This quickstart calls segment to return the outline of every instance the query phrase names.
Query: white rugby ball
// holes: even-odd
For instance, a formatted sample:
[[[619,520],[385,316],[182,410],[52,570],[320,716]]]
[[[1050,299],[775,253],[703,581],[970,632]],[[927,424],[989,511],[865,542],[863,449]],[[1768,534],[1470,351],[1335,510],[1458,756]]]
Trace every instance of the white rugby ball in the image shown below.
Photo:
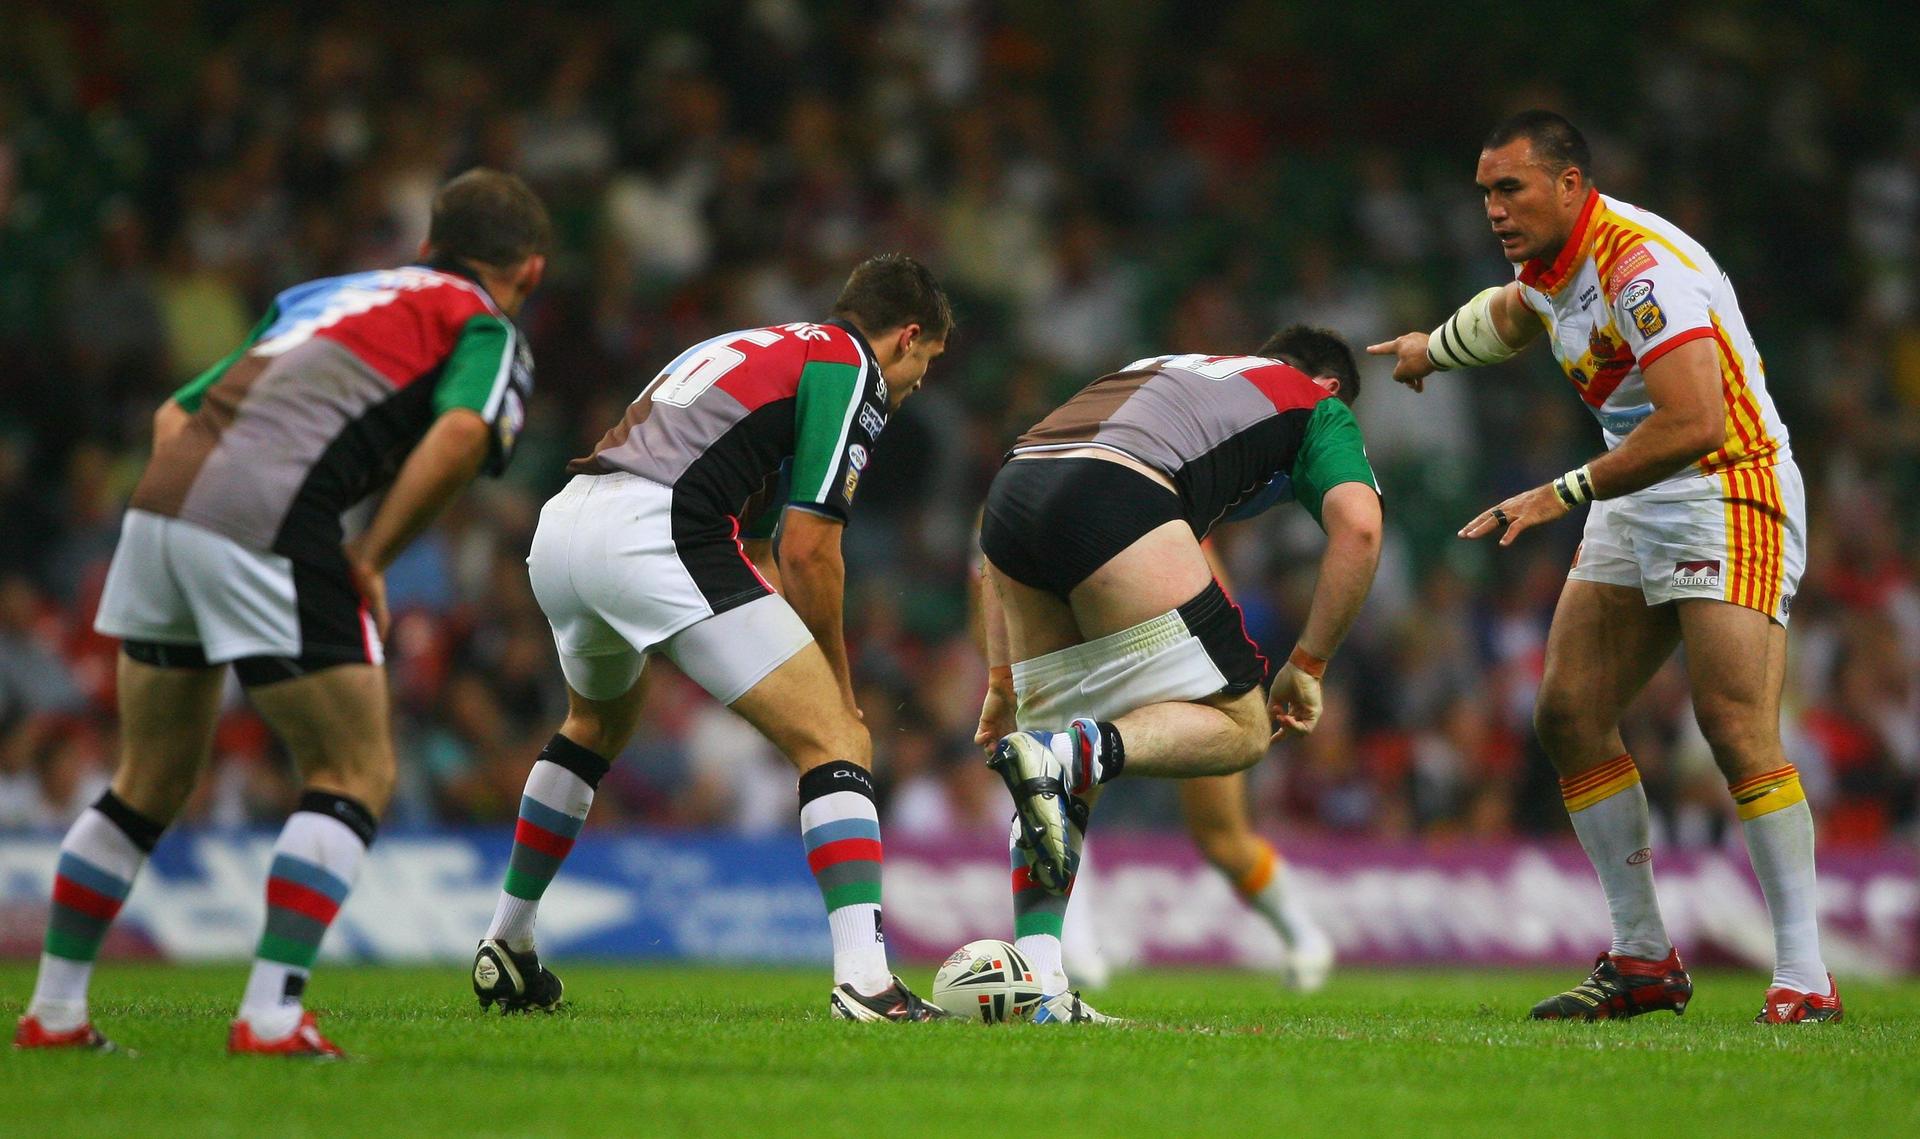
[[[956,1017],[975,1018],[986,1024],[1026,1018],[1044,995],[1026,958],[1009,942],[993,939],[971,941],[953,952],[935,974],[931,999]]]

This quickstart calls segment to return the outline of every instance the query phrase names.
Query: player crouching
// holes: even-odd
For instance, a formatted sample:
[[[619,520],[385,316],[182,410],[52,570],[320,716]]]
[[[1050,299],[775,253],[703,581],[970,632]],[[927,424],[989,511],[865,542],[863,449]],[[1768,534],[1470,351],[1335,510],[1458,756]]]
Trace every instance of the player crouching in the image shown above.
[[[1094,382],[1020,438],[990,489],[980,534],[990,588],[982,591],[991,680],[975,741],[987,747],[1016,804],[1011,844],[1017,944],[1052,997],[1036,1020],[1097,1021],[1104,1019],[1071,995],[1058,939],[1089,815],[1101,785],[1123,773],[1184,779],[1238,772],[1260,761],[1273,739],[1312,731],[1321,713],[1320,677],[1371,588],[1383,522],[1379,494],[1348,401],[1359,379],[1350,349],[1330,333],[1296,326],[1277,334],[1255,356],[1163,356],[1142,360]],[[1200,544],[1216,522],[1249,516],[1290,497],[1307,508],[1329,534],[1314,598],[1296,649],[1263,698],[1267,663],[1246,635],[1239,611],[1214,578]]]

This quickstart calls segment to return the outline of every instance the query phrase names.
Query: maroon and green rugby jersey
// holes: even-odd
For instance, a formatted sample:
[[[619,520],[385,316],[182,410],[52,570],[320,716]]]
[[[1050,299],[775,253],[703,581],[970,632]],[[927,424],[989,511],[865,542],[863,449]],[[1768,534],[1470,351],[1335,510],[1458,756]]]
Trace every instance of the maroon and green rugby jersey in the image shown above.
[[[689,348],[663,369],[587,456],[568,464],[571,473],[595,475],[624,471],[672,488],[675,540],[703,536],[732,537],[751,500],[763,499],[776,482],[784,461],[791,459],[786,504],[845,521],[889,412],[887,385],[865,339],[849,323],[796,323],[728,333]]]
[[[1183,515],[1201,538],[1225,517],[1244,518],[1291,496],[1319,520],[1325,492],[1342,483],[1358,481],[1378,490],[1358,425],[1348,407],[1297,369],[1278,360],[1247,356],[1172,355],[1146,358],[1093,382],[1018,439],[1013,454],[1096,446],[1122,453],[1167,476],[1181,498]]]
[[[389,486],[407,456],[439,415],[458,407],[478,412],[494,430],[487,471],[498,474],[509,461],[533,384],[532,355],[514,326],[477,281],[452,268],[413,266],[311,281],[281,292],[242,345],[177,391],[172,398],[192,415],[183,431],[157,447],[129,503],[131,508],[189,521],[252,547],[303,560],[337,560],[343,535],[342,513]]]

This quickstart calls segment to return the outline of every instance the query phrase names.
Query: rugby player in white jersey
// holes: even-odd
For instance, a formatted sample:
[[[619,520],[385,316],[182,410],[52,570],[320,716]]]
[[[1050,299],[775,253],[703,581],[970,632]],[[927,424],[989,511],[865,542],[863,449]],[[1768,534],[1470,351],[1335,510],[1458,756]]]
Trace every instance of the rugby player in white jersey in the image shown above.
[[[1731,792],[1773,925],[1776,963],[1757,1022],[1796,1023],[1841,1020],[1841,999],[1820,955],[1812,820],[1796,770],[1783,753],[1779,724],[1789,607],[1806,556],[1803,486],[1730,282],[1703,247],[1661,216],[1599,193],[1591,182],[1589,149],[1577,128],[1557,113],[1535,110],[1514,115],[1489,135],[1475,173],[1491,227],[1517,279],[1481,292],[1430,333],[1410,332],[1368,351],[1395,357],[1394,377],[1419,392],[1432,372],[1497,363],[1515,355],[1545,332],[1550,351],[1600,424],[1608,450],[1589,463],[1482,512],[1459,532],[1469,540],[1497,534],[1504,548],[1524,531],[1587,507],[1583,540],[1554,615],[1535,718],[1538,735],[1558,774],[1575,831],[1600,877],[1612,918],[1613,940],[1586,981],[1533,1007],[1533,1018],[1591,1020],[1686,1008],[1693,986],[1665,930],[1655,893],[1647,800],[1618,728],[1623,711],[1677,646],[1683,646],[1696,717]]]

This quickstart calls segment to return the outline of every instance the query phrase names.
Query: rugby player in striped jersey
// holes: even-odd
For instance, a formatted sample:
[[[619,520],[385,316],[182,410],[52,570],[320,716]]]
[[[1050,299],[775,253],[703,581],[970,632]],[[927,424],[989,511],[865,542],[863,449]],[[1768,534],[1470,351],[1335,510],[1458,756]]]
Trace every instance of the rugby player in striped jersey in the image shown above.
[[[946,1014],[907,989],[888,969],[880,906],[881,837],[870,770],[872,745],[856,706],[842,631],[844,572],[840,541],[861,479],[891,413],[915,390],[944,346],[953,321],[947,299],[927,269],[909,257],[890,253],[856,267],[826,321],[737,331],[692,346],[666,366],[587,456],[570,463],[573,481],[544,506],[529,559],[532,587],[553,631],[569,693],[569,712],[529,772],[497,912],[477,951],[471,980],[483,1008],[549,1009],[561,999],[562,985],[538,960],[534,933],[539,901],[574,843],[600,780],[634,733],[642,702],[641,672],[650,656],[661,653],[780,748],[799,772],[800,824],[808,860],[825,902],[835,961],[829,1013],[850,1020],[924,1021]],[[742,545],[742,519],[783,480],[788,488],[780,529],[781,593],[760,574]]]
[[[1481,292],[1431,333],[1412,332],[1368,350],[1396,357],[1394,377],[1418,391],[1432,372],[1503,362],[1545,333],[1552,354],[1598,421],[1608,450],[1589,463],[1488,509],[1460,531],[1465,539],[1500,534],[1500,545],[1591,502],[1582,540],[1552,622],[1534,724],[1556,770],[1574,829],[1600,877],[1612,920],[1613,940],[1587,980],[1534,1006],[1535,1018],[1591,1020],[1686,1008],[1693,986],[1665,929],[1655,894],[1648,803],[1618,729],[1622,713],[1677,646],[1684,646],[1696,717],[1729,787],[1774,928],[1775,969],[1756,1020],[1767,1024],[1841,1020],[1841,1000],[1820,952],[1812,818],[1796,770],[1783,751],[1779,722],[1790,602],[1806,558],[1804,487],[1730,281],[1700,244],[1661,216],[1597,192],[1581,132],[1558,113],[1522,111],[1497,127],[1483,146],[1476,175],[1489,222],[1517,279]]]
[[[117,677],[122,746],[111,788],[75,822],[62,845],[38,984],[15,1036],[15,1047],[111,1047],[89,1021],[87,997],[93,962],[147,855],[187,801],[206,763],[229,665],[296,762],[304,789],[275,846],[266,888],[267,923],[228,1043],[230,1052],[335,1057],[341,1051],[321,1034],[302,1000],[321,939],[351,887],[396,779],[382,643],[387,625],[382,572],[477,472],[505,469],[532,385],[532,359],[512,319],[543,275],[550,223],[543,204],[519,179],[480,168],[450,181],[436,196],[421,265],[312,281],[281,292],[244,344],[172,395],[155,415],[153,455],[129,503],[95,625],[124,642]],[[351,535],[342,516],[371,501],[371,517]]]
[[[1097,380],[1020,437],[992,484],[979,535],[986,566],[980,599],[991,678],[976,737],[1009,788],[1016,810],[1009,841],[1017,941],[1048,995],[1033,1016],[1037,1023],[1107,1022],[1070,990],[1059,937],[1090,813],[1103,784],[1121,775],[1188,779],[1237,773],[1260,761],[1274,738],[1312,732],[1321,713],[1320,678],[1369,593],[1380,550],[1381,500],[1349,402],[1357,393],[1357,370],[1349,347],[1328,332],[1293,326],[1249,356],[1176,355],[1146,358]],[[1266,692],[1267,662],[1246,635],[1239,611],[1215,579],[1200,543],[1214,526],[1290,500],[1306,509],[1329,535],[1312,601],[1296,645]],[[1199,797],[1217,813],[1240,806],[1217,785]]]

